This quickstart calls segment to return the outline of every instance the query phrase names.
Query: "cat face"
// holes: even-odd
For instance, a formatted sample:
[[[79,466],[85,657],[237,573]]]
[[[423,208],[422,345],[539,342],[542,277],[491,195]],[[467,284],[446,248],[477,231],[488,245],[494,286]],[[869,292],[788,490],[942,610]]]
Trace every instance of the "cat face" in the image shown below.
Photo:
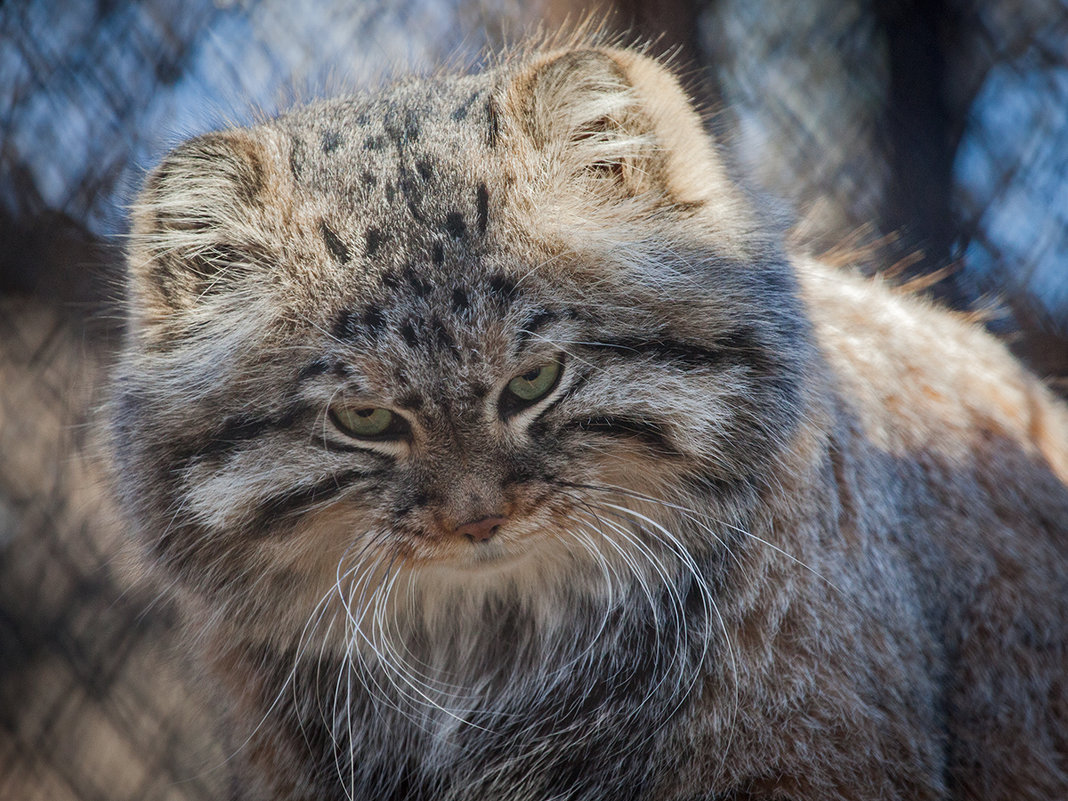
[[[117,384],[113,429],[122,499],[155,559],[183,587],[250,631],[274,639],[296,639],[336,589],[397,583],[405,592],[512,593],[546,596],[580,585],[605,593],[620,575],[667,573],[681,555],[720,547],[714,524],[751,504],[764,467],[798,420],[804,332],[787,267],[753,231],[750,213],[722,177],[695,120],[689,150],[660,122],[664,73],[627,54],[582,51],[545,56],[462,81],[409,83],[373,97],[319,104],[255,128],[213,134],[180,146],[152,175],[140,200],[131,247],[131,337]]]

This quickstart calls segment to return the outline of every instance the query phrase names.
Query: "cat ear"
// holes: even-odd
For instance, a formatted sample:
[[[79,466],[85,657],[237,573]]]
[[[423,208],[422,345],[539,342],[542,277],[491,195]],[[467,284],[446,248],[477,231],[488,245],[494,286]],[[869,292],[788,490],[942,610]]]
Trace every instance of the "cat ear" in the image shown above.
[[[512,81],[506,96],[525,135],[547,159],[556,180],[566,177],[602,194],[634,197],[649,193],[670,204],[683,205],[705,202],[711,195],[713,186],[727,184],[727,177],[700,119],[675,77],[655,60],[632,51],[609,48],[588,48],[551,52],[538,57]]]
[[[175,312],[192,309],[198,302],[231,286],[267,261],[256,211],[267,180],[264,146],[239,129],[204,135],[183,143],[169,153],[149,176],[133,210],[133,223],[127,256],[132,307],[138,320],[148,323],[173,317]]]

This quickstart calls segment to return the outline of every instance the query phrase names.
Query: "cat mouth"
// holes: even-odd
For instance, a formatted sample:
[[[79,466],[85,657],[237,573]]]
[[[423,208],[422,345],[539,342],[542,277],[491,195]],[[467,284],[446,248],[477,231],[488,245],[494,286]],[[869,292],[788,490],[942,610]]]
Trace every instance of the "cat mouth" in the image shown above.
[[[468,560],[478,565],[489,565],[515,558],[520,555],[515,553],[515,548],[504,547],[503,543],[492,541],[470,543],[470,547],[466,548]]]
[[[447,542],[421,543],[416,547],[410,549],[407,555],[412,566],[417,568],[438,567],[463,571],[482,571],[507,569],[529,558],[533,549],[528,537],[519,539],[498,537],[482,541],[457,538]]]

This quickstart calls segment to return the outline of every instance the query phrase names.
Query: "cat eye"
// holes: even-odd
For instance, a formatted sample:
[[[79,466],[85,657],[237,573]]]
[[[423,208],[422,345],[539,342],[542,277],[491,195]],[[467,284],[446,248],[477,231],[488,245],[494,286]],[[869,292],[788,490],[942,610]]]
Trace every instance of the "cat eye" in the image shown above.
[[[550,393],[558,384],[562,371],[562,365],[557,359],[537,366],[519,375],[515,376],[509,381],[501,398],[501,414],[507,415],[536,402]]]
[[[344,433],[351,437],[365,439],[390,439],[402,436],[409,432],[409,426],[403,417],[381,407],[367,408],[357,408],[335,407],[330,409],[329,416],[333,423]]]

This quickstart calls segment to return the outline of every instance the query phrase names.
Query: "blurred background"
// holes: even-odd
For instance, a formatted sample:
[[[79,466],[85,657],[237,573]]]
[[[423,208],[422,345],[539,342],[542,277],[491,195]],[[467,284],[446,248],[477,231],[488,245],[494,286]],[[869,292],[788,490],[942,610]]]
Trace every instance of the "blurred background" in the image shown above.
[[[475,70],[494,51],[538,29],[553,31],[592,16],[629,41],[646,41],[672,61],[730,157],[788,223],[793,247],[924,290],[956,309],[975,312],[1037,372],[1063,393],[1068,387],[1068,0],[619,0],[585,4],[555,0],[400,0],[386,3],[333,0],[175,0],[0,3],[0,800],[225,798],[227,745],[218,738],[214,692],[175,647],[173,613],[125,567],[121,528],[109,508],[93,425],[109,362],[121,336],[122,248],[127,209],[147,169],[182,138],[318,96],[373,86],[395,74],[428,72],[444,64]]]

